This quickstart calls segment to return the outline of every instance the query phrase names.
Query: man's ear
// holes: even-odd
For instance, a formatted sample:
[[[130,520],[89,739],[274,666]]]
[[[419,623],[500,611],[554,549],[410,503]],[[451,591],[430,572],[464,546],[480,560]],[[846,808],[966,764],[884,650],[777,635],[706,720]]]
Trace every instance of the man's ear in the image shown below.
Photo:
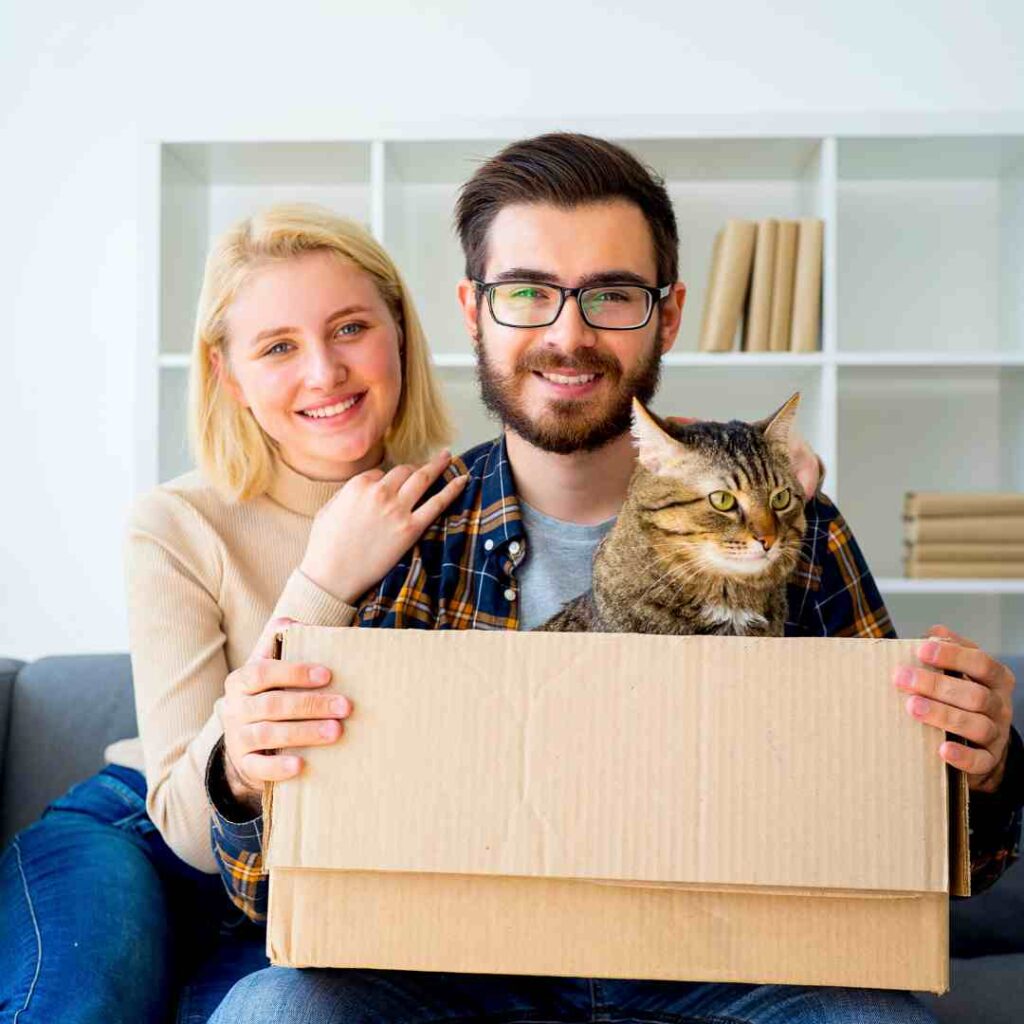
[[[476,347],[480,338],[479,319],[480,309],[478,299],[479,292],[475,284],[470,279],[462,279],[457,285],[457,297],[462,311],[465,328]]]
[[[670,294],[659,304],[658,321],[658,337],[662,354],[666,353],[673,347],[679,332],[686,294],[686,286],[681,282],[676,282]]]
[[[245,408],[249,408],[249,404],[246,400],[242,391],[227,365],[227,361],[221,349],[212,347],[208,352],[212,370],[219,383],[238,404]]]

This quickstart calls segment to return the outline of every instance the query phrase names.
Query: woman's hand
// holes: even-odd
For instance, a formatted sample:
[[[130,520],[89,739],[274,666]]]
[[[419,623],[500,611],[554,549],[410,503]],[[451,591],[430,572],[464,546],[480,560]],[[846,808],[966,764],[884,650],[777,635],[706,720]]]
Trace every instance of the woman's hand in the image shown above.
[[[367,471],[350,479],[316,516],[300,570],[323,590],[351,605],[395,565],[398,560],[419,538],[430,523],[442,513],[465,486],[467,476],[456,477],[427,501],[416,507],[425,492],[450,463],[450,452],[443,451],[421,467],[400,464],[386,473],[379,469]]]
[[[301,770],[302,760],[297,755],[276,753],[280,748],[325,745],[335,742],[343,732],[342,720],[350,714],[353,705],[347,698],[338,694],[314,692],[330,682],[331,671],[323,666],[281,661],[273,657],[275,634],[294,620],[280,618],[270,620],[246,663],[227,676],[221,715],[225,739],[225,775],[232,794],[238,802],[258,813],[264,783],[293,777]]]

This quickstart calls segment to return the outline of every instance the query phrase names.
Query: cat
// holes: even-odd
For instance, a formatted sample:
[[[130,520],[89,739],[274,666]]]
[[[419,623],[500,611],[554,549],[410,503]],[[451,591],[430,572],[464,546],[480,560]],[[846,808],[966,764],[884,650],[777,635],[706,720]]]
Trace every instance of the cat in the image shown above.
[[[786,442],[801,398],[797,392],[771,416],[759,422],[699,422],[683,425],[663,421],[633,399],[633,436],[638,449],[637,463],[616,523],[593,554],[592,590],[570,602],[537,629],[543,631],[782,636],[787,613],[786,583],[798,563],[806,526],[803,492],[791,469]]]

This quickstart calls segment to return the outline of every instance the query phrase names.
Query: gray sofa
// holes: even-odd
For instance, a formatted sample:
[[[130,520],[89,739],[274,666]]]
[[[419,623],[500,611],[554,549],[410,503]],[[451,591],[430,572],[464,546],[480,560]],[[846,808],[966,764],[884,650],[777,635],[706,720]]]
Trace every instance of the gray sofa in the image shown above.
[[[29,664],[0,659],[0,849],[16,831],[34,820],[50,800],[100,767],[105,744],[136,733],[129,660],[125,654],[44,658]],[[954,902],[951,913],[952,991],[943,997],[921,996],[943,1024],[1017,1024],[1024,1019],[1024,865],[1017,864],[991,890],[969,900]],[[1016,693],[1015,722],[1024,722],[1024,659],[1008,659],[1021,682]]]

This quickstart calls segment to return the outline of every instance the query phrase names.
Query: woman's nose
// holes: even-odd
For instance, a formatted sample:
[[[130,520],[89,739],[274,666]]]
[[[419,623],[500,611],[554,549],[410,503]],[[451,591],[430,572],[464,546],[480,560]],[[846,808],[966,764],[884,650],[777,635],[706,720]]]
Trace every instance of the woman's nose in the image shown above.
[[[304,369],[304,384],[311,389],[330,390],[347,379],[347,369],[340,355],[327,346],[312,346],[307,352]]]

